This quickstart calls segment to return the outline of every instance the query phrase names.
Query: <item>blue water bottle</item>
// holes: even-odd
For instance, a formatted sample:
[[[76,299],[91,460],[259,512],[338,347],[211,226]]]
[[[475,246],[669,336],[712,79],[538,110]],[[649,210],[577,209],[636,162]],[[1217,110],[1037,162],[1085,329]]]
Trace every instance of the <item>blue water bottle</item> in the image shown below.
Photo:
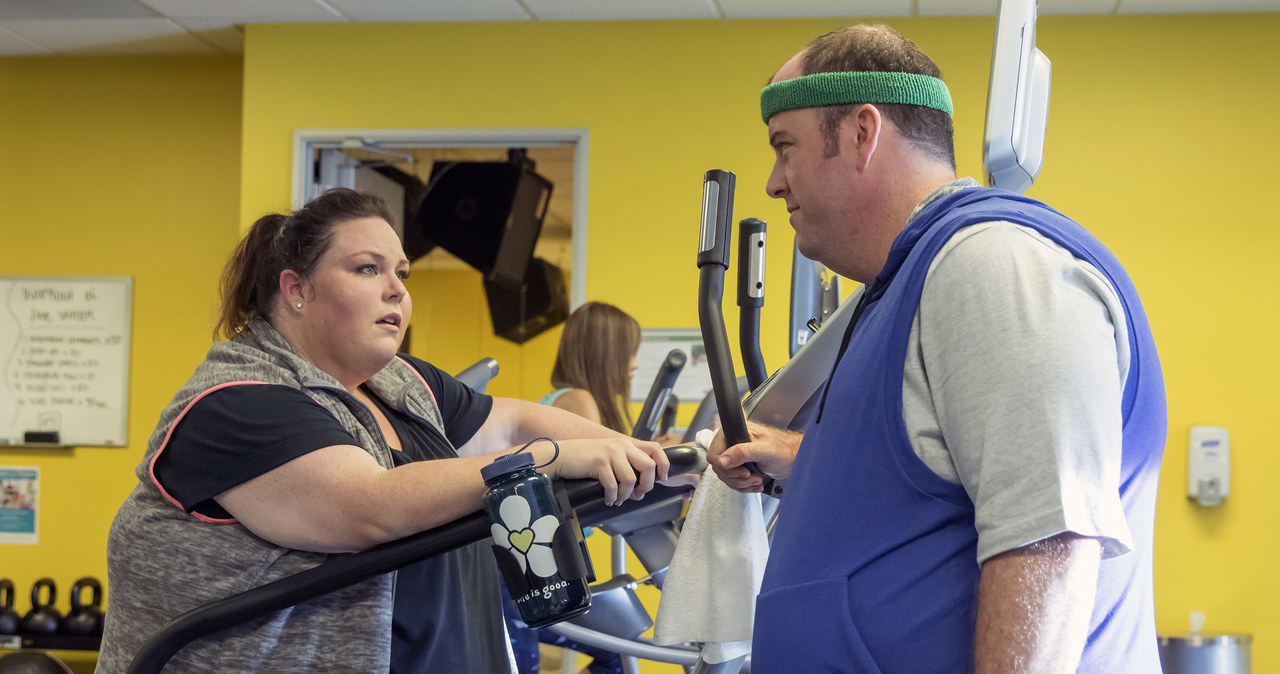
[[[584,613],[590,608],[589,564],[585,557],[582,532],[574,512],[558,496],[549,477],[535,470],[533,456],[524,452],[528,445],[517,452],[500,456],[480,470],[487,488],[484,497],[484,507],[491,521],[492,547],[507,588],[523,619],[531,628],[544,627]]]

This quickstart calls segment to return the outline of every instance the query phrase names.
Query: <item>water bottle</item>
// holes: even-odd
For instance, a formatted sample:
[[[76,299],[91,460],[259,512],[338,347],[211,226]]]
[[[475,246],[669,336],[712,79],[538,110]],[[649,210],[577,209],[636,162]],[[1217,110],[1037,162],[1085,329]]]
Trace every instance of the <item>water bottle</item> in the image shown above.
[[[518,452],[500,456],[480,470],[487,488],[484,497],[484,507],[491,521],[492,547],[508,590],[524,621],[532,628],[544,627],[584,613],[590,608],[589,567],[585,559],[582,533],[576,517],[567,507],[563,509],[550,479],[535,470],[533,457],[522,449]]]

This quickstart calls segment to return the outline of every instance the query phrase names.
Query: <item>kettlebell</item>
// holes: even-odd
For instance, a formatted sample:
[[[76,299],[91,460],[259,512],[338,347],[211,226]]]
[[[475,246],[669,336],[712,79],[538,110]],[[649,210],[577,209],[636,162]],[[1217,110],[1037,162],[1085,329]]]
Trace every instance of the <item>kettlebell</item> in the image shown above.
[[[61,621],[59,629],[62,634],[88,636],[101,635],[103,627],[103,613],[101,609],[102,591],[101,583],[95,577],[84,577],[75,581],[70,591],[70,611]],[[88,605],[82,604],[82,591],[87,588],[91,590],[91,599]]]
[[[34,582],[31,594],[32,609],[24,616],[20,624],[19,631],[24,634],[53,634],[57,632],[61,614],[53,605],[56,600],[56,585],[51,578],[41,578]],[[40,603],[41,588],[48,588],[48,603]]]
[[[9,578],[0,579],[0,635],[13,635],[18,633],[19,615],[12,609],[15,595],[14,586]]]
[[[42,651],[30,650],[19,650],[0,656],[0,672],[7,674],[74,674],[72,670],[62,661]]]

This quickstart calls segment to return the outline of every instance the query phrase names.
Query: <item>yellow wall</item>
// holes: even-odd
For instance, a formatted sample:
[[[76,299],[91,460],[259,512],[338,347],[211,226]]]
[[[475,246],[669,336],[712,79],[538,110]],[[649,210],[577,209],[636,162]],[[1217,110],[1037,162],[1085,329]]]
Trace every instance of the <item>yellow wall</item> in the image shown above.
[[[413,299],[413,313],[410,352],[455,374],[483,358],[495,358],[499,364],[499,375],[488,386],[485,392],[495,395],[536,400],[550,390],[549,377],[562,327],[556,326],[519,344],[494,336],[480,272],[473,270],[414,270],[406,285]]]
[[[28,593],[34,579],[49,575],[59,584],[58,608],[65,613],[69,586],[83,574],[106,580],[105,541],[111,518],[135,482],[133,473],[158,414],[208,348],[218,269],[237,237],[241,67],[240,58],[0,58],[0,153],[0,275],[132,276],[134,285],[127,448],[0,449],[0,465],[35,465],[41,468],[39,545],[0,545],[0,577],[12,577],[18,589],[15,607],[22,614],[29,608]]]
[[[1273,606],[1280,598],[1268,568],[1276,547],[1265,533],[1280,510],[1279,493],[1264,482],[1279,466],[1265,439],[1268,412],[1276,407],[1275,302],[1265,292],[1278,286],[1273,258],[1280,242],[1266,201],[1269,161],[1280,149],[1272,118],[1280,97],[1265,75],[1280,65],[1277,14],[1124,17],[1041,17],[1038,43],[1055,63],[1046,166],[1032,193],[1083,222],[1120,256],[1139,285],[1161,348],[1169,394],[1170,430],[1157,525],[1157,612],[1163,631],[1184,630],[1189,610],[1205,610],[1211,629],[1254,632],[1259,671],[1280,668],[1280,651],[1271,646],[1280,628]],[[293,128],[580,127],[590,129],[590,188],[587,297],[621,304],[646,326],[696,325],[694,245],[702,173],[710,167],[738,172],[737,217],[756,216],[772,222],[768,278],[774,299],[764,310],[766,361],[776,366],[783,357],[789,236],[784,210],[761,194],[771,157],[757,112],[758,86],[811,37],[844,20],[629,23],[254,26],[247,35],[242,219],[283,202],[289,191],[289,144]],[[892,20],[940,63],[955,98],[960,173],[980,173],[980,139],[993,19]],[[1234,491],[1221,508],[1202,509],[1184,498],[1188,427],[1198,424],[1224,425],[1233,433]],[[317,69],[313,54],[337,44],[360,59],[333,59]],[[325,106],[315,103],[345,81],[359,85]]]
[[[237,231],[263,212],[288,207],[294,130],[332,128],[586,128],[590,132],[587,298],[617,302],[648,326],[696,326],[694,252],[702,172],[721,167],[738,173],[737,217],[759,216],[772,223],[763,356],[775,368],[783,359],[790,234],[783,209],[761,193],[771,157],[757,111],[757,90],[778,65],[813,36],[846,20],[249,26],[242,75],[231,60],[0,60],[0,79],[11,105],[0,107],[5,159],[0,165],[6,236],[2,273],[134,275],[136,285],[129,449],[0,452],[0,463],[36,463],[45,469],[44,543],[32,549],[4,545],[2,573],[24,584],[47,571],[66,584],[82,572],[100,572],[106,525],[123,495],[156,413],[205,350],[215,274]],[[1280,510],[1280,493],[1264,481],[1280,472],[1265,439],[1267,414],[1280,403],[1274,350],[1277,236],[1266,201],[1269,158],[1280,154],[1280,137],[1271,121],[1280,97],[1267,78],[1280,64],[1280,14],[1040,18],[1039,44],[1055,63],[1045,169],[1032,193],[1084,223],[1124,260],[1144,298],[1161,350],[1169,392],[1170,432],[1157,521],[1157,615],[1162,631],[1185,629],[1187,611],[1204,610],[1210,629],[1253,632],[1258,672],[1280,668],[1280,620],[1270,608],[1280,600],[1268,563],[1278,550],[1267,534]],[[504,369],[493,391],[535,398],[546,389],[555,331],[518,348],[491,338],[477,279],[445,273],[415,276],[415,350],[453,372],[488,354],[498,357]],[[977,175],[992,22],[989,18],[891,20],[939,61],[955,97],[959,172]],[[1231,496],[1217,509],[1195,507],[1184,498],[1188,426],[1224,425],[1231,431],[1235,458]],[[70,170],[84,182],[71,198],[46,176]]]

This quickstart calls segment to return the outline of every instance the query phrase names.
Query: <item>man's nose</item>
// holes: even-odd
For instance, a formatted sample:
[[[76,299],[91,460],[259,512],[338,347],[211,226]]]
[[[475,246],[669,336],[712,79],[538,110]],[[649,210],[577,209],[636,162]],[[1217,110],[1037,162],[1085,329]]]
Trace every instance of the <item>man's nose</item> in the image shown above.
[[[785,177],[783,173],[776,163],[768,178],[765,186],[767,195],[773,198],[784,198],[787,191]]]

